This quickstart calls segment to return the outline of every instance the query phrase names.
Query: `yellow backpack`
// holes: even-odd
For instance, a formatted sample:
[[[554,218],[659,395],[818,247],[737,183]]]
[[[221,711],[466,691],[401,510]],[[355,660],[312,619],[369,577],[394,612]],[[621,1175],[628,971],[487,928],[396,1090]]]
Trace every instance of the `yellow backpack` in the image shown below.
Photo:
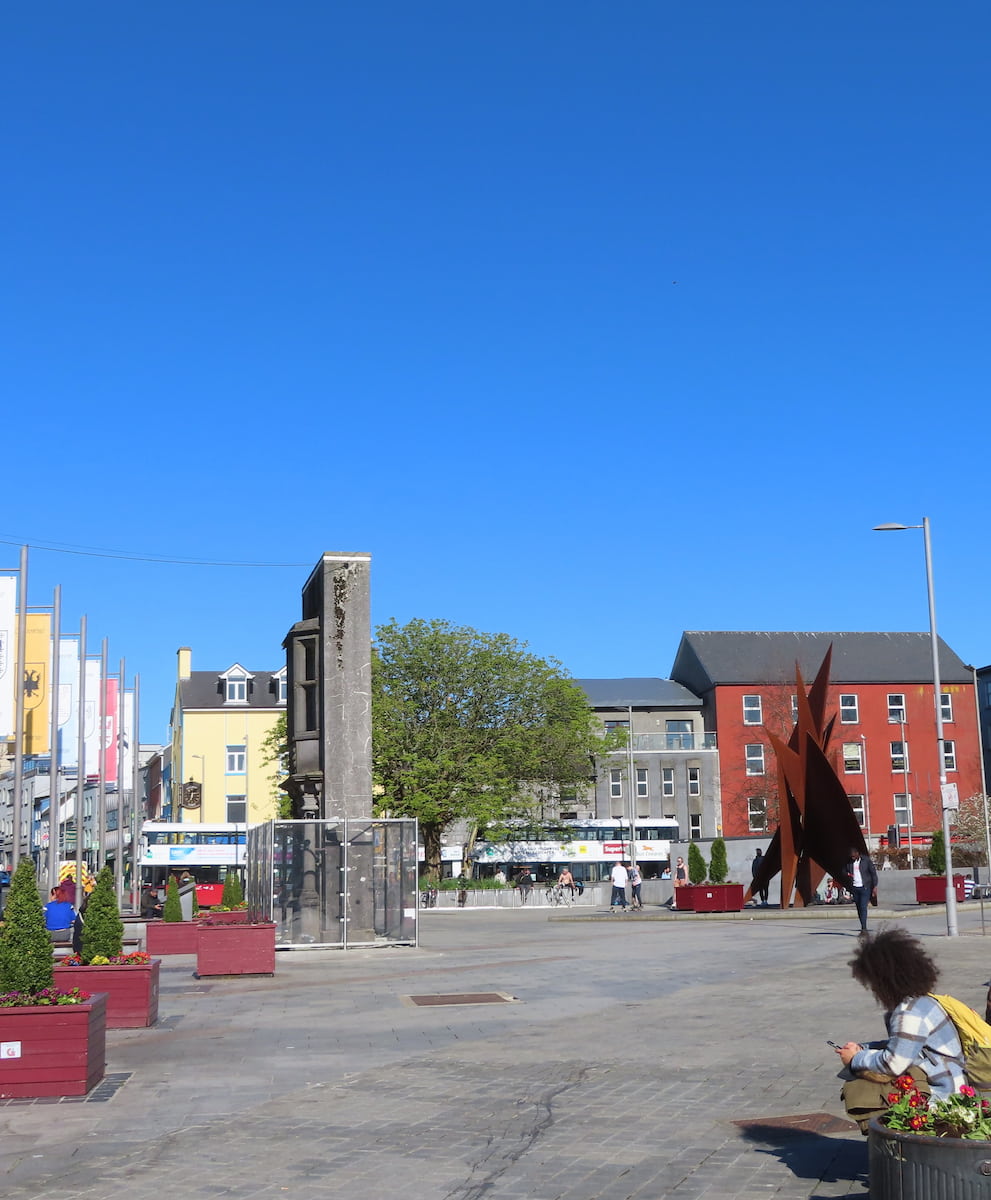
[[[964,1054],[966,1076],[970,1085],[981,1091],[991,1090],[991,1026],[968,1006],[951,996],[929,994],[943,1009],[952,1022],[960,1039]]]

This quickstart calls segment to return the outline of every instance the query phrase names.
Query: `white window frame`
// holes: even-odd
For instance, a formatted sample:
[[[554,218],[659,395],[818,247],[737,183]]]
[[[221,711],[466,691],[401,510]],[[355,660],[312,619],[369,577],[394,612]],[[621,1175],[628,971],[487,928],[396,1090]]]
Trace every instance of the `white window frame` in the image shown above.
[[[839,698],[840,724],[859,724],[859,698],[857,694],[849,693],[845,694],[840,694]]]
[[[247,822],[247,796],[243,794],[230,794],[225,797],[226,802],[225,807],[226,818],[229,823],[234,823],[243,824]],[[230,816],[230,807],[231,803],[242,803],[244,806],[244,820],[238,821]]]
[[[911,827],[913,823],[912,818],[912,793],[896,793],[893,797],[893,810],[896,824],[900,827]]]
[[[649,785],[648,768],[640,767],[636,767],[636,794],[637,798],[645,799],[649,797]]]
[[[689,796],[697,796],[701,795],[701,768],[697,766],[689,766],[687,769],[687,788]]]
[[[906,721],[905,693],[889,693],[887,696],[888,720],[889,724],[901,724]]]
[[[675,794],[675,771],[673,767],[661,767],[661,775],[662,797],[673,797]]]
[[[702,814],[693,813],[689,814],[690,840],[701,838],[702,834]]]
[[[742,696],[743,710],[743,724],[749,726],[759,726],[763,724],[762,713],[762,697],[758,694],[746,694]]]
[[[610,798],[615,799],[623,798],[623,773],[621,769],[614,768],[610,770]]]
[[[891,772],[903,774],[910,769],[909,762],[909,754],[907,741],[891,741],[889,745],[891,761]]]
[[[866,828],[866,810],[865,795],[855,794],[848,794],[848,799],[859,824],[862,828]]]
[[[863,774],[863,743],[859,741],[850,741],[842,743],[842,753],[844,770],[844,774]]]
[[[945,770],[948,772],[957,770],[955,747],[955,740],[949,739],[943,739],[943,747]]]
[[[745,760],[747,776],[761,776],[766,774],[765,755],[765,746],[761,743],[745,744]]]
[[[226,750],[226,774],[246,774],[246,747],[243,743],[238,745],[227,745]]]
[[[226,676],[226,703],[247,703],[248,675],[236,672]]]
[[[944,723],[953,723],[953,699],[951,694],[945,692],[941,692],[941,697],[942,719]]]
[[[748,797],[748,828],[751,833],[766,832],[768,827],[767,818],[767,801],[765,797]]]

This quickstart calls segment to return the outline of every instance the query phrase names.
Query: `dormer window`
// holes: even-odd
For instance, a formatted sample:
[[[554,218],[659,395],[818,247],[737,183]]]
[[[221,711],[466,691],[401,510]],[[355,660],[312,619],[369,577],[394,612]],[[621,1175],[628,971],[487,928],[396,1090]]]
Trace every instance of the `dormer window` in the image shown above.
[[[275,690],[278,702],[283,704],[287,702],[287,669],[284,668],[274,676]]]
[[[225,700],[229,704],[247,704],[249,687],[252,676],[238,664],[235,664],[220,676],[220,680]]]

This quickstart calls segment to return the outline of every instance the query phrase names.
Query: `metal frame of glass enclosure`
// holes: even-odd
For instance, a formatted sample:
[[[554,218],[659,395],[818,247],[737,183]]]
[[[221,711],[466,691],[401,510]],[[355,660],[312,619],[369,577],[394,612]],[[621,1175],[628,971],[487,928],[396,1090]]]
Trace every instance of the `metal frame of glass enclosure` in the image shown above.
[[[418,877],[417,822],[411,819],[353,819],[332,821],[276,820],[248,829],[246,852],[246,898],[250,911],[276,923],[277,945],[283,948],[322,947],[346,948],[417,943],[417,881]]]

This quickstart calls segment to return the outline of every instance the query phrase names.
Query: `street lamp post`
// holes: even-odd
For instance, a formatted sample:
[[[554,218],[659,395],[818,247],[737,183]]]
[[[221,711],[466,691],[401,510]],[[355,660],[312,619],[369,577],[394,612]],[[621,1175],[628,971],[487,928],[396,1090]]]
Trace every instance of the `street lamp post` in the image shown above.
[[[919,528],[923,529],[927,581],[935,715],[942,816],[942,828],[945,846],[946,887],[945,894],[947,934],[950,938],[958,935],[956,896],[953,883],[950,832],[950,809],[947,804],[946,771],[940,676],[929,519],[924,517],[921,525],[905,525],[897,523],[888,523],[873,527],[877,531],[897,531]]]

